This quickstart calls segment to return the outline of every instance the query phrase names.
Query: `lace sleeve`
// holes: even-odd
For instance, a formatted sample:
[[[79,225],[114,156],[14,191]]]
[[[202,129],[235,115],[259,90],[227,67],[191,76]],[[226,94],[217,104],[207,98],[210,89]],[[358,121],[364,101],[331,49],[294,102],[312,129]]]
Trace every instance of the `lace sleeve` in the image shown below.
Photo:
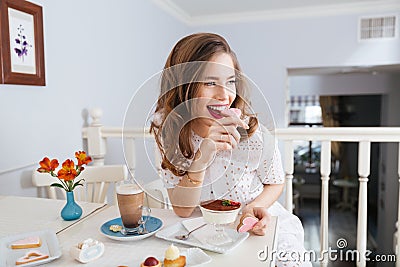
[[[173,188],[180,182],[183,176],[182,177],[174,175],[172,172],[167,169],[162,169],[161,172],[161,178],[164,184],[164,186],[166,189]]]
[[[284,177],[285,177],[282,165],[281,156],[280,152],[278,148],[278,145],[273,135],[267,130],[262,128],[263,142],[263,151],[259,163],[260,163],[256,171],[258,179],[264,184],[281,184],[285,182]]]
[[[272,162],[261,161],[261,163],[258,169],[257,168],[257,173],[258,177],[263,184],[280,184],[284,183],[284,177],[285,177],[282,165],[280,153],[278,148],[275,148],[275,151],[272,160]]]

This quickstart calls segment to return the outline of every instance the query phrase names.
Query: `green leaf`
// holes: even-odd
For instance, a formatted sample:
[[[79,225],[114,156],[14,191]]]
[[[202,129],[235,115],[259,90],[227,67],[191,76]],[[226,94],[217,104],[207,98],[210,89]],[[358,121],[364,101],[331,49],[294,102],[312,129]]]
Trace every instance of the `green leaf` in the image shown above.
[[[85,181],[83,177],[82,179],[78,180],[75,184],[79,184],[81,181]]]
[[[223,199],[222,201],[222,205],[225,206],[231,206],[231,204],[230,200]]]
[[[54,183],[49,186],[52,186],[57,187],[64,188],[61,184],[55,183]]]
[[[76,182],[72,188],[72,190],[74,190],[76,186],[83,186],[83,184],[80,184],[78,181],[77,184]]]
[[[52,183],[54,184],[49,185],[53,187],[58,187],[64,189],[65,191],[65,187],[63,185],[56,183]]]

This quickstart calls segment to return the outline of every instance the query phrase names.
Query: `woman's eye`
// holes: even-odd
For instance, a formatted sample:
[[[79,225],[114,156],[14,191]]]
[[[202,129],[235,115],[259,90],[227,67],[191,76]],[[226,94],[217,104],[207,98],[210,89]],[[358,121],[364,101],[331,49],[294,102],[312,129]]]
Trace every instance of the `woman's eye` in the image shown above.
[[[216,84],[216,82],[205,82],[205,86],[215,86]]]
[[[229,80],[228,83],[230,85],[235,85],[236,84],[236,80]]]

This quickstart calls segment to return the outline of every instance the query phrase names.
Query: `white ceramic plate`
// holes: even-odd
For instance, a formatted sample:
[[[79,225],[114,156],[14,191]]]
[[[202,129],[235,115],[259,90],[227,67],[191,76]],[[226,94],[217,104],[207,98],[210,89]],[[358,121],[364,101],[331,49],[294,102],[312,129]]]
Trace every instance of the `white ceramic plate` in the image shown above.
[[[143,239],[149,237],[154,234],[161,229],[162,225],[163,225],[162,221],[158,218],[151,216],[149,216],[149,218],[146,223],[146,228],[148,231],[148,233],[144,234],[123,235],[119,232],[114,232],[110,230],[109,229],[111,225],[122,225],[122,222],[120,217],[111,220],[104,223],[100,228],[100,233],[105,236],[111,239],[119,241],[135,241]]]
[[[0,239],[0,266],[12,267],[16,266],[15,263],[19,258],[24,256],[28,252],[34,250],[50,256],[45,259],[17,266],[34,266],[46,263],[54,260],[58,258],[62,255],[59,245],[57,237],[54,231],[46,230],[45,231],[29,232],[16,235],[8,236]],[[25,238],[31,236],[39,236],[42,242],[41,246],[37,248],[19,249],[11,249],[11,243],[17,240]]]
[[[212,260],[210,256],[209,256],[203,251],[199,248],[188,248],[185,252],[185,250],[182,251],[182,255],[186,256],[186,266],[196,266],[208,263]]]
[[[225,253],[231,250],[236,247],[241,243],[249,236],[248,232],[243,233],[239,233],[233,229],[225,229],[226,234],[234,241],[227,244],[219,245],[221,246],[216,246],[201,242],[197,239],[193,237],[193,233],[187,240],[179,240],[175,238],[176,235],[184,233],[188,233],[186,229],[181,222],[180,222],[163,229],[157,233],[156,232],[156,237],[166,240],[171,241],[174,243],[178,243],[194,247],[202,248],[202,249],[219,253]]]
[[[190,267],[202,265],[211,262],[211,257],[207,255],[204,251],[199,248],[185,248],[179,247],[180,253],[180,255],[182,255],[186,257],[186,267]],[[163,262],[164,256],[165,251],[159,251],[155,253],[154,252],[154,257],[156,257],[159,261]],[[141,262],[137,262],[132,265],[133,266],[140,266]],[[144,262],[145,258],[143,258]]]

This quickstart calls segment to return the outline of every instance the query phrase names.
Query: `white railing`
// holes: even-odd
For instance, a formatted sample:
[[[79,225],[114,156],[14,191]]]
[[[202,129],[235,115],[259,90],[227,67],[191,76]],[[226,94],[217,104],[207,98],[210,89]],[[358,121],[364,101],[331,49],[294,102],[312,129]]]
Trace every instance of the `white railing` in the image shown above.
[[[366,255],[367,243],[367,189],[368,177],[370,173],[370,150],[372,142],[393,142],[400,143],[400,128],[396,127],[336,127],[334,128],[296,128],[276,129],[275,133],[277,138],[284,141],[285,148],[284,153],[284,162],[286,177],[286,209],[292,210],[292,199],[293,159],[293,141],[298,140],[317,141],[321,141],[321,159],[320,163],[321,183],[321,251],[328,251],[328,215],[329,207],[328,203],[329,183],[329,177],[331,170],[331,141],[350,142],[358,142],[358,165],[359,185],[358,208],[357,231],[357,249],[360,255]],[[366,266],[366,259],[361,257],[359,262],[357,262],[357,266]],[[398,177],[400,177],[400,147],[399,149]],[[399,246],[396,246],[396,259],[400,256]],[[320,266],[327,266],[327,259],[324,259]],[[400,245],[400,235],[397,235],[396,243]],[[400,221],[400,208],[398,214],[398,221]],[[399,261],[396,266],[400,266]],[[400,197],[398,201],[400,204]]]
[[[331,170],[331,141],[348,142],[355,142],[359,143],[358,154],[359,194],[358,199],[357,240],[357,249],[360,255],[366,255],[367,245],[367,189],[368,177],[370,173],[370,150],[372,142],[395,142],[400,144],[400,127],[337,127],[333,128],[294,128],[276,129],[275,134],[278,140],[284,142],[284,169],[286,176],[285,208],[292,212],[292,201],[293,191],[292,182],[294,170],[294,149],[293,142],[298,140],[315,141],[321,141],[320,171],[321,175],[321,253],[328,250],[328,216],[329,206],[328,202],[329,188],[329,182]],[[90,126],[82,128],[82,138],[87,141],[88,154],[92,156],[95,165],[103,165],[106,152],[106,142],[107,138],[124,138],[124,146],[127,164],[129,169],[134,172],[136,164],[135,143],[135,138],[152,138],[147,129],[143,128],[131,129],[122,129],[122,127],[105,127],[101,125],[100,120],[102,114],[100,110],[95,110],[91,112],[92,122]],[[366,259],[361,257],[356,266],[366,267]],[[328,257],[322,257],[321,266],[328,266]],[[400,246],[396,245],[396,258],[400,259]],[[395,243],[400,245],[400,235],[396,235]],[[400,177],[400,145],[399,152],[398,175]],[[400,221],[400,197],[398,197],[399,206],[398,217],[398,221]],[[157,151],[155,152],[156,164],[160,162]],[[398,260],[395,266],[399,267],[400,264]],[[160,170],[159,164],[156,170]],[[399,191],[400,189],[400,179],[399,180]]]

